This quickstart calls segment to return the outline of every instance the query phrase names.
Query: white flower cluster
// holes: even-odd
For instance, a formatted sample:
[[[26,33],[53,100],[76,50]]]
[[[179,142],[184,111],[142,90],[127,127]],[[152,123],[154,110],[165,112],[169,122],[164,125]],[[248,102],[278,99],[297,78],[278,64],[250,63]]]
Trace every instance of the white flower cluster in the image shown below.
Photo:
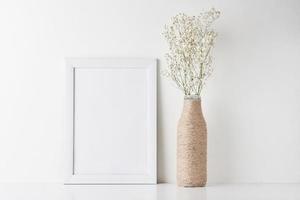
[[[211,27],[212,23],[220,16],[220,12],[213,8],[197,16],[190,16],[180,13],[173,17],[170,24],[165,26],[165,30],[163,33],[169,45],[169,51],[166,55],[168,65],[167,69],[163,72],[164,75],[172,79],[176,84],[184,93],[187,96],[199,96],[207,78],[212,74],[212,66],[211,68],[212,61],[211,50],[214,44],[214,41],[217,35],[215,31]]]

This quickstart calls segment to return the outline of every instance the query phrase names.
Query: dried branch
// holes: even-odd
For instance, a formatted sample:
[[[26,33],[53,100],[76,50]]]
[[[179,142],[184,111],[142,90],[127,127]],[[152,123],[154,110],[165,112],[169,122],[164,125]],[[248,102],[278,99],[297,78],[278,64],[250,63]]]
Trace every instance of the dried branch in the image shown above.
[[[212,9],[197,16],[190,16],[180,13],[172,18],[170,24],[165,26],[165,29],[163,33],[169,45],[169,51],[166,55],[166,58],[168,65],[163,74],[165,75],[175,82],[178,88],[182,90],[186,96],[200,96],[203,87],[207,79],[212,74],[212,62],[211,49],[213,48],[215,39],[217,35],[215,31],[211,27],[212,23],[220,16],[220,12],[212,8]]]

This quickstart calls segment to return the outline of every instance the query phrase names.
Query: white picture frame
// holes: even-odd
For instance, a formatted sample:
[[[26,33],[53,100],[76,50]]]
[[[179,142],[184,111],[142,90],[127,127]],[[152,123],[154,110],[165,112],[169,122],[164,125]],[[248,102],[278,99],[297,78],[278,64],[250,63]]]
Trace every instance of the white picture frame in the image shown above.
[[[157,63],[156,59],[132,58],[66,58],[67,92],[67,117],[66,152],[67,156],[66,161],[66,175],[64,184],[157,184],[156,141],[156,111],[157,107],[156,102],[156,89]],[[116,97],[114,92],[110,92],[109,87],[119,91]],[[110,101],[115,102],[111,107]],[[111,120],[116,118],[120,119],[116,121]]]

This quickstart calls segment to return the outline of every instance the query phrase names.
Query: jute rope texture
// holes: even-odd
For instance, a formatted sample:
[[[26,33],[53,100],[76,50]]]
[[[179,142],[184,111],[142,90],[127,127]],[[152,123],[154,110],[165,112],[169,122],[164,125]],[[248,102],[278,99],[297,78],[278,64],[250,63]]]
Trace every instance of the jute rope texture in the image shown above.
[[[184,104],[183,111],[180,119],[178,124],[177,135],[177,185],[187,187],[201,187],[205,186],[207,179],[207,132],[206,123],[202,114],[201,103],[201,99],[185,99]]]

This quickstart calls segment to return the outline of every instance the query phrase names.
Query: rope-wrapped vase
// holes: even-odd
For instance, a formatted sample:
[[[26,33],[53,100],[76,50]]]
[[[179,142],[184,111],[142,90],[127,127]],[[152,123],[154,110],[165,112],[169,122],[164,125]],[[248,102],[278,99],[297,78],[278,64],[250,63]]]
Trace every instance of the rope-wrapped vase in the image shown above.
[[[206,183],[207,179],[207,134],[206,123],[203,116],[201,106],[201,102],[200,98],[185,98],[184,103],[183,111],[178,124],[177,135],[177,185],[187,187],[204,187]]]

